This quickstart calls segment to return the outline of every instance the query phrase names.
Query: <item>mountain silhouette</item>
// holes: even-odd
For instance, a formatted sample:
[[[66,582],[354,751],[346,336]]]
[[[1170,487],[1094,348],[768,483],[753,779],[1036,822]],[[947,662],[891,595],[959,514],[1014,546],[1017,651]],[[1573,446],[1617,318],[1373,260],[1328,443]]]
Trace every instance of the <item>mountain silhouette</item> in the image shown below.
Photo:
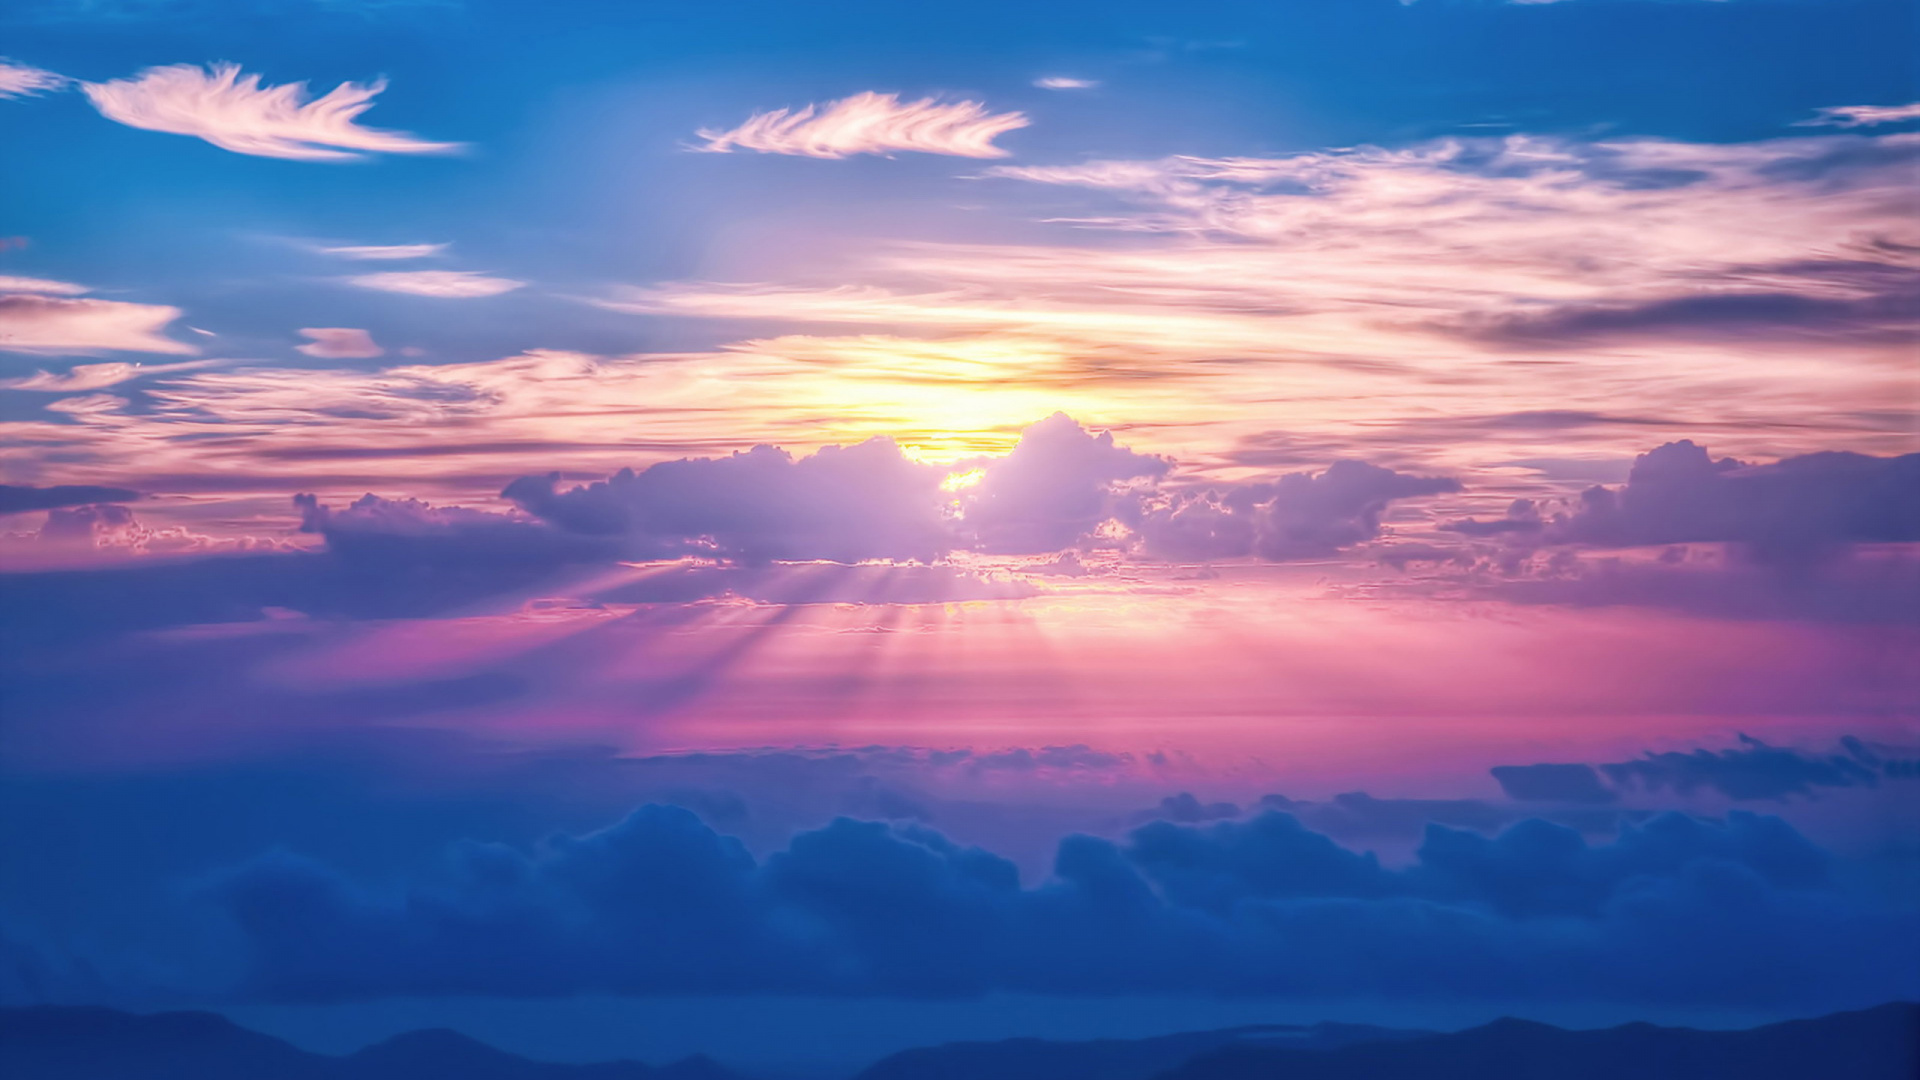
[[[1529,1021],[1505,1019],[1466,1031],[1401,1040],[1368,1042],[1320,1051],[1241,1042],[1208,1051],[1159,1075],[1155,1080],[1828,1080],[1913,1080],[1920,1075],[1920,1005],[1901,1003],[1814,1019],[1783,1022],[1741,1031],[1701,1031],[1637,1023],[1603,1030],[1571,1031]]]
[[[307,1052],[277,1038],[247,1030],[218,1015],[198,1011],[137,1015],[106,1008],[38,1006],[0,1010],[0,1075],[10,1080],[743,1080],[739,1075],[702,1056],[659,1067],[626,1061],[578,1065],[537,1062],[504,1052],[450,1030],[408,1032],[341,1058]]]
[[[1256,1025],[1139,1039],[1105,1039],[1085,1041],[1057,1041],[1028,1038],[986,1042],[965,1042],[909,1050],[890,1055],[859,1073],[855,1080],[1141,1080],[1147,1080],[1207,1052],[1238,1044],[1261,1045],[1271,1043],[1316,1050],[1332,1049],[1360,1042],[1423,1037],[1429,1032],[1396,1030],[1360,1025],[1326,1023],[1310,1026]]]

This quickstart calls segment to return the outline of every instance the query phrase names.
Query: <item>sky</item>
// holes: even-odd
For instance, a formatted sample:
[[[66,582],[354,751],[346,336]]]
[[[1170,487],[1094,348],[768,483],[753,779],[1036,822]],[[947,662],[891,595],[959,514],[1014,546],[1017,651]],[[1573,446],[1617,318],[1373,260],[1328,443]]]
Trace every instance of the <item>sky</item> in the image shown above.
[[[814,4],[452,0],[18,0],[0,22],[0,1001],[210,1008],[313,1047],[342,1051],[405,1028],[440,1024],[558,1059],[703,1053],[800,1077],[945,1038],[1177,1031],[1271,1018],[1459,1026],[1510,1013],[1564,1022],[1750,1023],[1920,996],[1920,365],[1920,10],[1909,0],[1277,0],[1271,3]]]

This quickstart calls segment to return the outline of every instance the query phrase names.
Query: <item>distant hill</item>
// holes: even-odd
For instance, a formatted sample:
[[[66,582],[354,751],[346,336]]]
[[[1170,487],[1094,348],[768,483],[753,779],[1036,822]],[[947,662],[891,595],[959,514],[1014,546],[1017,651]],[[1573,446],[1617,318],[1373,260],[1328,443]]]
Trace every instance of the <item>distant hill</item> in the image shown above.
[[[1325,1051],[1239,1042],[1205,1052],[1161,1074],[1156,1080],[1841,1080],[1913,1080],[1920,1075],[1920,1004],[1891,1004],[1867,1010],[1775,1024],[1742,1031],[1703,1031],[1636,1024],[1596,1031],[1571,1031],[1528,1021],[1506,1019],[1465,1031],[1403,1040],[1366,1042]]]
[[[703,1057],[657,1067],[631,1062],[574,1065],[534,1062],[443,1029],[405,1033],[344,1058],[310,1053],[274,1037],[247,1030],[213,1013],[185,1012],[138,1015],[102,1008],[43,1006],[0,1010],[0,1076],[10,1080],[744,1080],[737,1074]]]
[[[1363,1042],[1425,1037],[1432,1032],[1395,1030],[1359,1025],[1325,1023],[1311,1026],[1257,1025],[1140,1039],[1106,1039],[1086,1041],[1053,1041],[1030,1038],[985,1042],[966,1042],[909,1050],[890,1055],[858,1074],[855,1080],[1148,1080],[1207,1052],[1238,1045],[1257,1046],[1277,1045],[1314,1050],[1328,1050]]]

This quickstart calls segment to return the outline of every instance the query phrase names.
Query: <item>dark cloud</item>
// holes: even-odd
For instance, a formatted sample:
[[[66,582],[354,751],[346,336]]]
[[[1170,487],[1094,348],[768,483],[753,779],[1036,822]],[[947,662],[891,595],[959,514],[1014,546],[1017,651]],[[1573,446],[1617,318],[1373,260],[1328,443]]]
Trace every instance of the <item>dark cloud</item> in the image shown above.
[[[1506,765],[1493,767],[1490,772],[1509,798],[1522,801],[1579,803],[1608,803],[1617,799],[1617,793],[1602,782],[1600,775],[1591,765],[1577,763],[1563,764],[1544,763],[1529,765]]]
[[[499,845],[463,844],[401,894],[360,886],[321,864],[274,854],[221,876],[205,897],[230,915],[249,946],[245,994],[297,1001],[395,994],[739,993],[958,995],[1001,991],[1052,993],[1455,994],[1727,1005],[1828,1005],[1914,994],[1920,957],[1914,917],[1855,906],[1828,884],[1825,854],[1780,820],[1736,812],[1722,824],[1668,814],[1595,847],[1569,828],[1529,820],[1493,837],[1433,825],[1412,866],[1391,870],[1277,812],[1199,827],[1157,821],[1118,843],[1079,835],[1062,841],[1049,879],[1024,887],[1012,863],[923,828],[841,819],[760,860],[683,809],[649,805],[602,833],[554,839],[532,854]]]
[[[1728,458],[1712,459],[1704,447],[1682,439],[1639,456],[1625,486],[1617,490],[1594,486],[1583,495],[1581,508],[1553,530],[1555,539],[1616,546],[1711,542],[1738,542],[1765,558],[1804,558],[1848,543],[1920,541],[1920,454],[1883,458],[1844,452],[1823,452],[1784,459],[1769,465],[1751,465]]]
[[[1876,344],[1911,343],[1920,327],[1920,270],[1894,252],[1888,260],[1856,259],[1807,260],[1733,269],[1710,290],[1685,292],[1649,300],[1572,304],[1519,314],[1485,316],[1465,322],[1468,335],[1491,342],[1526,347],[1571,347],[1602,339],[1648,337],[1727,341],[1755,339]],[[1755,281],[1766,281],[1769,287],[1754,288]]]
[[[1491,773],[1511,799],[1527,801],[1574,803],[1608,803],[1635,789],[1650,792],[1671,791],[1684,796],[1708,789],[1733,800],[1782,800],[1791,795],[1812,795],[1815,788],[1872,787],[1883,777],[1899,776],[1889,760],[1855,737],[1844,738],[1839,753],[1817,754],[1770,744],[1742,734],[1739,746],[1723,750],[1649,752],[1634,760],[1593,765],[1580,763],[1496,766]]]
[[[1150,555],[1175,560],[1199,560],[1253,555],[1272,561],[1326,556],[1381,535],[1380,517],[1389,503],[1401,499],[1460,490],[1459,482],[1448,478],[1415,476],[1352,460],[1336,461],[1322,473],[1290,473],[1271,483],[1253,483],[1173,497],[1167,504],[1144,510],[1135,524]]]
[[[92,504],[102,504],[128,502],[142,498],[141,493],[125,488],[87,485],[59,485],[47,487],[0,485],[0,515]]]

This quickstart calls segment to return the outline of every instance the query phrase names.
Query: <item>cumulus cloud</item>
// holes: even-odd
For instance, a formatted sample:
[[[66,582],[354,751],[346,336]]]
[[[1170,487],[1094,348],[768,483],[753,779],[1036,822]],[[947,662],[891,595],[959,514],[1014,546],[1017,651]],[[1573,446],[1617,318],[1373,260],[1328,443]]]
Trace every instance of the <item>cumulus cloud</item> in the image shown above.
[[[0,351],[53,355],[84,355],[110,351],[191,354],[199,350],[161,335],[162,330],[181,315],[180,309],[168,306],[84,298],[55,297],[37,293],[0,294]]]
[[[430,257],[443,254],[451,245],[443,243],[421,243],[398,245],[358,245],[324,246],[317,249],[321,253],[352,260],[369,261],[385,261],[406,260]]]
[[[1849,128],[1902,122],[1920,119],[1920,102],[1900,105],[1866,105],[1826,107],[1818,110],[1815,118],[1799,122],[1803,126],[1829,126]]]
[[[373,290],[440,298],[481,298],[495,296],[521,288],[527,282],[470,271],[392,271],[353,276],[345,279],[350,285]]]
[[[326,359],[352,359],[377,357],[384,354],[384,350],[376,344],[366,330],[354,328],[303,328],[297,332],[310,339],[308,343],[296,347],[297,351],[309,356]]]
[[[503,591],[531,574],[538,575],[569,563],[608,562],[618,553],[605,541],[563,532],[531,519],[456,507],[437,507],[415,499],[386,499],[369,493],[339,511],[325,506],[314,495],[302,494],[293,499],[301,514],[301,531],[324,535],[330,551],[355,564],[392,572],[451,566],[518,570],[515,581],[495,580],[496,591]]]
[[[1028,427],[1010,454],[985,467],[977,484],[964,491],[963,515],[966,527],[985,551],[1014,553],[1051,552],[1068,546],[1116,513],[1121,493],[1116,486],[1129,481],[1158,479],[1171,471],[1172,461],[1115,445],[1111,431],[1093,435],[1062,412]]]
[[[957,539],[939,491],[944,472],[909,460],[891,440],[878,438],[849,447],[827,447],[799,459],[776,447],[761,446],[723,458],[662,462],[638,472],[624,470],[603,482],[558,491],[556,477],[524,477],[507,486],[502,494],[533,514],[580,536],[623,537],[642,558],[705,554],[756,561],[821,559],[845,562],[880,559],[932,561],[953,548]]]
[[[133,78],[83,84],[82,89],[102,116],[136,128],[192,136],[237,153],[295,160],[338,161],[358,159],[370,153],[447,153],[461,149],[460,144],[427,142],[407,133],[362,127],[357,121],[387,85],[383,80],[365,84],[345,82],[318,99],[309,100],[306,83],[262,86],[259,74],[243,74],[237,64],[221,63],[208,66],[178,65],[150,68]]]
[[[1394,871],[1276,812],[1198,827],[1161,821],[1137,829],[1123,844],[1077,835],[1060,843],[1051,877],[1029,888],[1008,861],[923,828],[841,819],[760,860],[683,809],[650,805],[598,834],[557,837],[532,854],[503,845],[468,843],[448,854],[445,872],[396,896],[365,888],[322,864],[275,854],[223,875],[207,895],[245,935],[252,964],[241,993],[280,1000],[342,1000],[376,995],[774,992],[953,996],[992,992],[1453,995],[1782,1007],[1880,1000],[1916,992],[1915,917],[1849,902],[1828,882],[1827,855],[1778,819],[1734,812],[1721,825],[1675,814],[1658,817],[1596,847],[1569,828],[1528,820],[1495,837],[1433,825],[1410,867]]]
[[[1685,439],[1661,446],[1637,458],[1626,485],[1616,489],[1596,486],[1587,490],[1578,509],[1548,534],[1557,539],[1608,545],[1648,545],[1699,542],[1739,543],[1768,560],[1801,560],[1849,543],[1920,541],[1920,453],[1888,458],[1841,452],[1825,452],[1792,457],[1761,466],[1726,458],[1714,460],[1705,448]]]
[[[837,101],[758,113],[733,130],[702,129],[696,133],[706,141],[703,152],[732,152],[735,148],[760,152],[837,159],[856,154],[926,153],[979,158],[1006,157],[1008,152],[994,145],[994,138],[1030,123],[1021,112],[991,113],[977,101],[940,102],[931,98],[902,103],[897,95],[864,92]]]
[[[141,498],[140,493],[129,489],[94,485],[58,485],[47,487],[39,487],[24,485],[0,485],[0,515],[88,504],[100,504],[126,502]]]
[[[1381,535],[1380,517],[1391,501],[1459,490],[1458,480],[1411,475],[1357,461],[1337,461],[1322,473],[1290,473],[1271,483],[1251,483],[1180,495],[1145,511],[1135,526],[1151,555],[1174,560],[1198,560],[1254,555],[1270,560],[1322,557]]]
[[[0,98],[15,98],[35,95],[48,91],[62,89],[70,82],[67,78],[49,71],[14,63],[0,56]]]

